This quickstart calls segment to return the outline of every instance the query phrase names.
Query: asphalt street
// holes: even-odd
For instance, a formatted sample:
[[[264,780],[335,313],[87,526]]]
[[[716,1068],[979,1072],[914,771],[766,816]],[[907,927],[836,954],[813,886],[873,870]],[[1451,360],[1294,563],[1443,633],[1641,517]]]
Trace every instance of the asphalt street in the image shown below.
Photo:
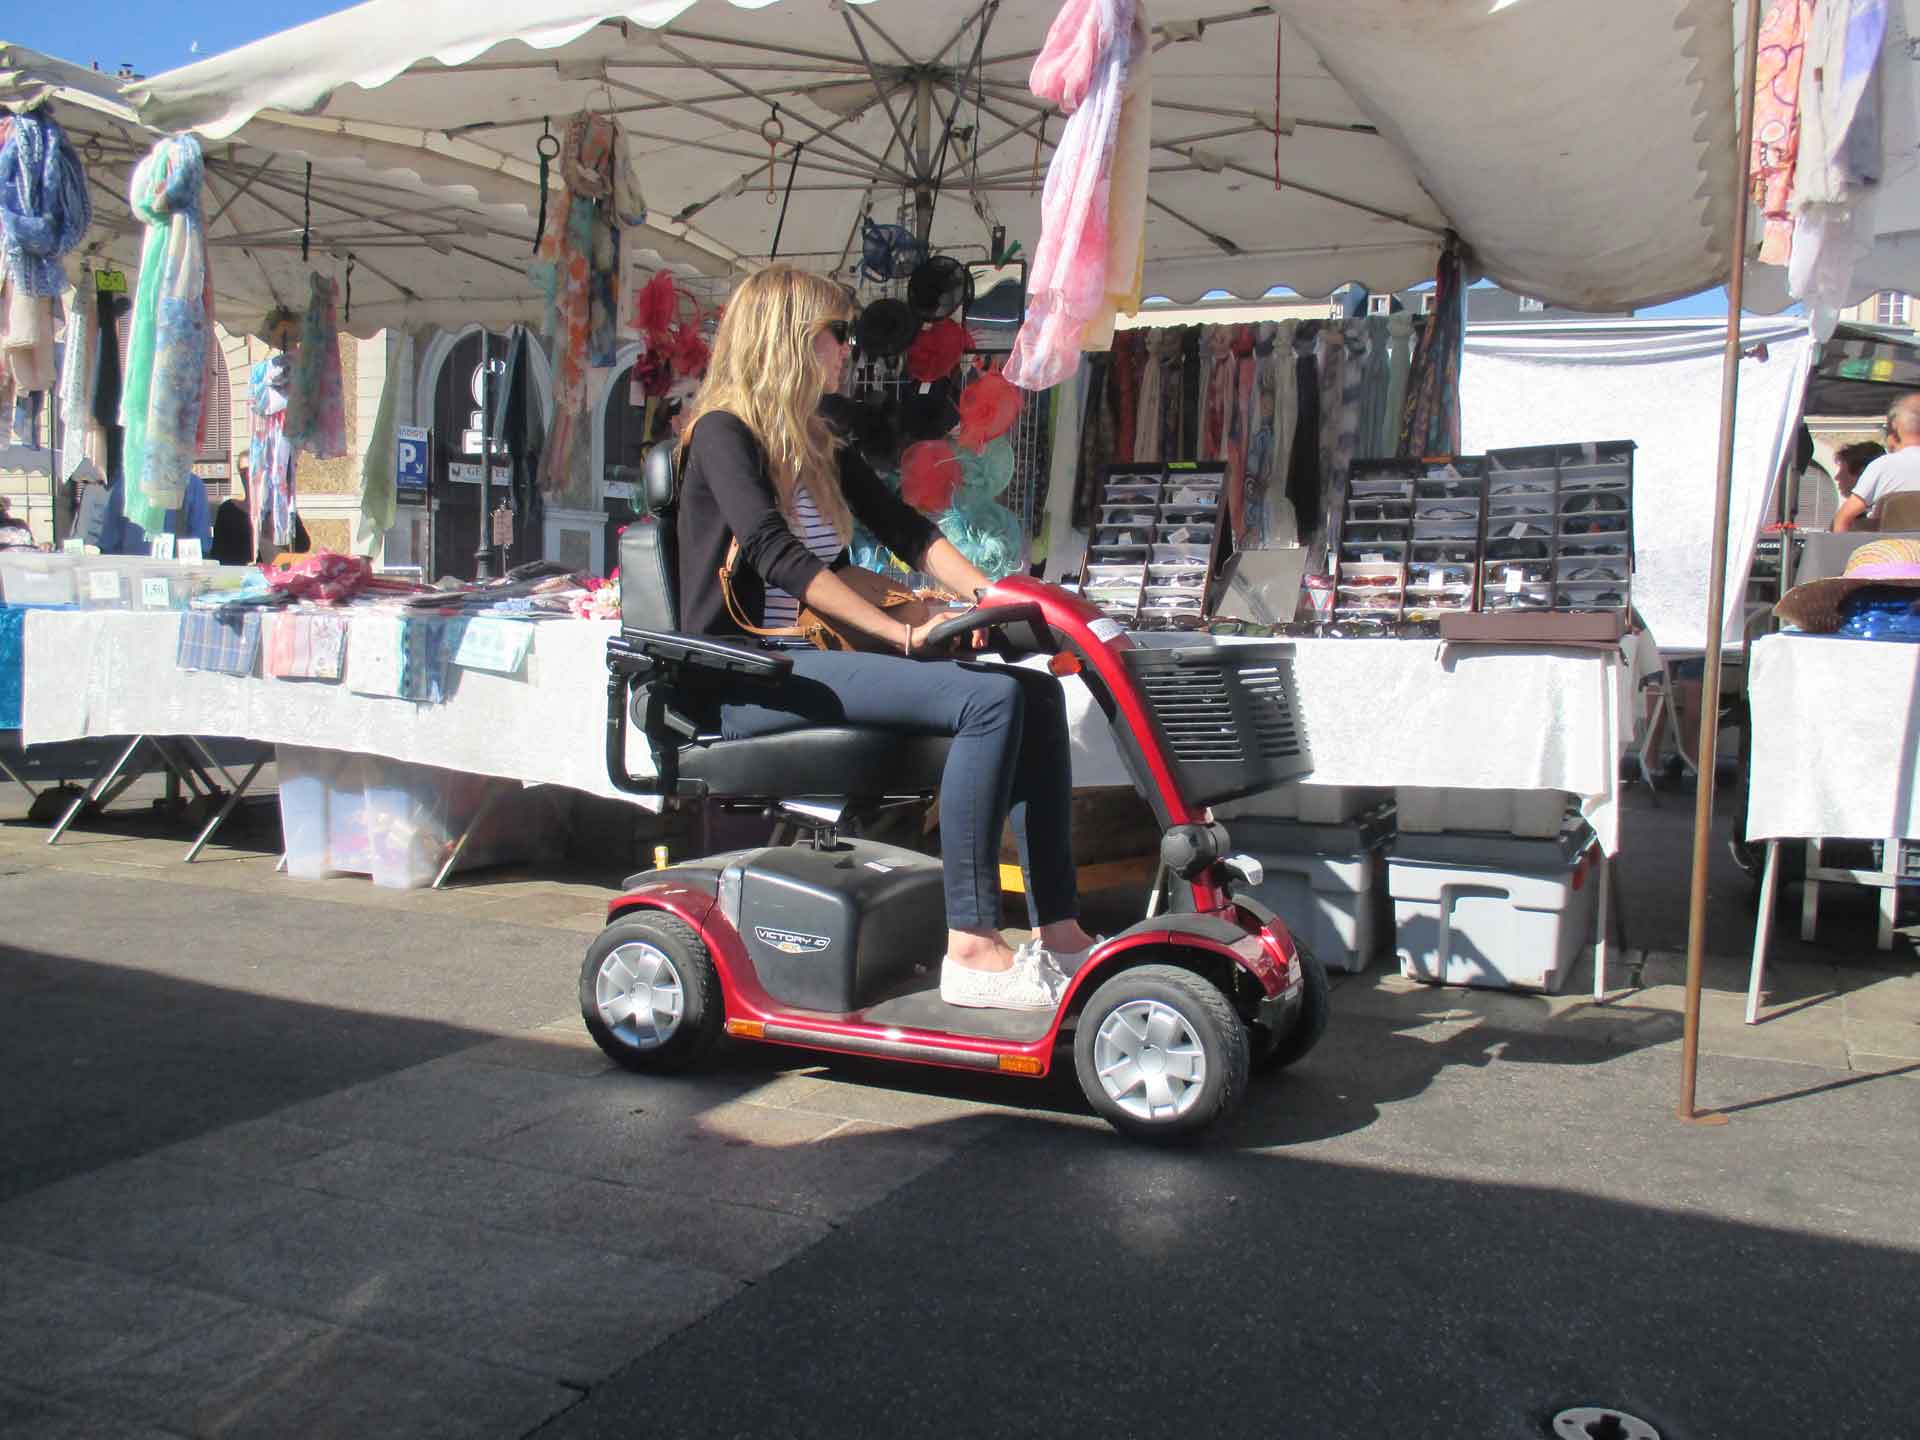
[[[1155,1435],[1540,1437],[1563,1405],[1613,1404],[1680,1438],[1919,1435],[1909,1350],[1920,1325],[1920,992],[1911,953],[1785,951],[1774,977],[1775,1024],[1737,1024],[1742,940],[1730,919],[1712,975],[1701,1099],[1732,1114],[1720,1129],[1675,1121],[1677,955],[1648,951],[1622,961],[1641,983],[1611,1003],[1423,989],[1381,971],[1340,980],[1329,1038],[1296,1072],[1259,1085],[1242,1115],[1195,1147],[1160,1151],[1122,1141],[1091,1117],[1065,1074],[1036,1085],[737,1047],[693,1077],[649,1081],[608,1068],[579,1034],[574,980],[605,893],[558,877],[495,877],[435,895],[274,876],[270,853],[223,852],[185,868],[175,843],[132,830],[81,833],[52,852],[19,823],[0,831],[0,1436]],[[1635,812],[1648,855],[1682,850],[1675,807]],[[1645,897],[1628,915],[1648,935],[1671,923],[1671,898]],[[1834,922],[1847,938],[1868,921],[1841,903]]]

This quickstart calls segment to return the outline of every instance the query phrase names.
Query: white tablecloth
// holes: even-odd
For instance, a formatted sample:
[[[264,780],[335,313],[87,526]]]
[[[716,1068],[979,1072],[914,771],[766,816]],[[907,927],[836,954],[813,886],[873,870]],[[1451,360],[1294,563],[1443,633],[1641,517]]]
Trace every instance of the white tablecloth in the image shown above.
[[[338,683],[238,677],[180,670],[174,663],[178,615],[166,613],[48,611],[27,617],[23,734],[27,744],[122,733],[222,735],[348,751],[621,798],[604,773],[605,645],[612,622],[559,620],[539,623],[522,677],[460,669],[450,698],[440,705],[361,695]],[[1319,784],[1560,790],[1576,795],[1609,855],[1618,850],[1618,757],[1630,731],[1628,669],[1617,651],[1444,645],[1432,640],[1307,640],[1295,642],[1298,691]],[[1130,784],[1103,716],[1077,678],[1065,681],[1071,723],[1074,782],[1079,786]],[[635,773],[648,773],[644,747],[633,743],[629,757]]]
[[[175,660],[179,614],[104,611],[46,612],[29,614],[25,633],[24,740],[29,744],[99,735],[182,734],[233,736],[352,752],[537,784],[558,784],[604,797],[625,798],[607,780],[605,764],[605,640],[616,628],[610,621],[564,620],[539,621],[525,668],[517,678],[450,667],[451,696],[439,705],[357,694],[342,683],[242,677],[178,669]]]
[[[1805,635],[1773,635],[1758,640],[1752,648],[1748,684],[1753,719],[1747,833],[1749,839],[1832,837],[1871,839],[1920,838],[1920,645]]]
[[[1314,762],[1311,784],[1352,786],[1406,786],[1565,791],[1580,797],[1582,808],[1608,854],[1618,853],[1618,760],[1631,735],[1631,675],[1620,651],[1573,648],[1523,649],[1508,646],[1444,645],[1434,640],[1307,639],[1294,642],[1298,696]],[[1076,786],[1129,783],[1104,716],[1078,680],[1067,682]]]

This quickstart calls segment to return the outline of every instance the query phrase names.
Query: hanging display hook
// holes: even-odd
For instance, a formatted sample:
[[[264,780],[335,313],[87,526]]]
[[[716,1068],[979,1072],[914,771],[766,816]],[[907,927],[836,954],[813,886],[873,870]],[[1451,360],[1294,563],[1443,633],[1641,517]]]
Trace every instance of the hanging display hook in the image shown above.
[[[543,134],[536,142],[536,152],[539,162],[540,203],[533,252],[537,253],[543,238],[547,222],[550,169],[553,161],[558,158],[561,148],[559,140],[551,134],[550,117],[543,117]]]
[[[760,134],[769,146],[768,180],[765,203],[770,206],[777,203],[775,176],[775,166],[778,156],[778,146],[784,138],[784,126],[779,117],[779,104],[771,105],[770,117],[760,126]]]
[[[301,241],[301,256],[303,264],[309,261],[311,233],[311,183],[313,167],[310,161],[305,165],[305,179],[303,193],[303,225]]]

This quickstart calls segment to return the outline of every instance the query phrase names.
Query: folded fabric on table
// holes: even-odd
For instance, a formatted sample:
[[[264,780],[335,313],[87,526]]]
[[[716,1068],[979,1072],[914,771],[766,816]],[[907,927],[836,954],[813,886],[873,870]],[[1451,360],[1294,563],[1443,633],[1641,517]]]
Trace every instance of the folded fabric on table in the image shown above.
[[[444,700],[446,668],[458,636],[450,636],[448,623],[435,619],[421,619],[385,612],[355,616],[352,620],[348,646],[351,663],[348,673],[348,687],[359,693],[438,703]]]
[[[532,641],[532,629],[528,621],[481,617],[465,621],[453,652],[454,663],[462,667],[507,675],[520,673]]]
[[[223,612],[189,610],[181,613],[176,658],[178,668],[241,676],[252,675],[260,652],[261,616],[257,611],[248,610]]]
[[[343,672],[347,622],[344,616],[301,614],[272,614],[263,617],[262,645],[266,674],[277,678],[339,680]]]

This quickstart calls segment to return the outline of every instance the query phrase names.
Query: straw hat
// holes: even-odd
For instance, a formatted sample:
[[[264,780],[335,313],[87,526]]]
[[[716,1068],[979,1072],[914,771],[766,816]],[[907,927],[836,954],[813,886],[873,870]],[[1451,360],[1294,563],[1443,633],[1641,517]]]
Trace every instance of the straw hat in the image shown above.
[[[1844,619],[1841,610],[1843,601],[1858,590],[1873,588],[1920,590],[1920,541],[1905,539],[1885,539],[1864,544],[1852,553],[1841,576],[1817,579],[1795,586],[1774,607],[1775,616],[1811,634],[1837,631]]]

